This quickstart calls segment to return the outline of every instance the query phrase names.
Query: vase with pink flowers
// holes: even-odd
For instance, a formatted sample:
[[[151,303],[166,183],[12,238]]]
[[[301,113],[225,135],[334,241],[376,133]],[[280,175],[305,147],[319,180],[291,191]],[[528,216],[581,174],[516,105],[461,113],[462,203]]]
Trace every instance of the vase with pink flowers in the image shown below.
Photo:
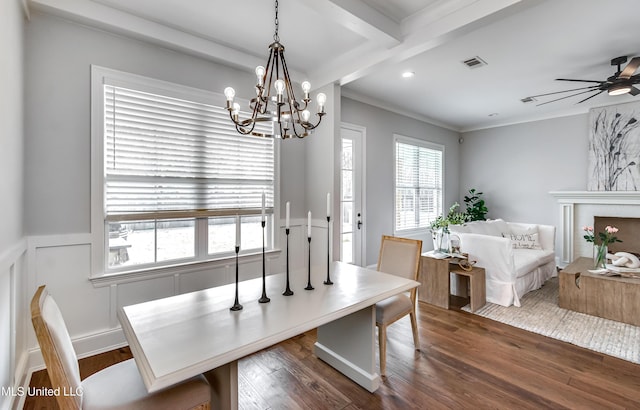
[[[584,238],[587,242],[593,243],[594,247],[593,260],[594,258],[594,269],[606,269],[606,257],[609,244],[616,242],[623,242],[614,235],[619,231],[618,228],[610,226],[606,226],[603,232],[595,233],[593,226],[586,226],[582,228],[585,233]]]

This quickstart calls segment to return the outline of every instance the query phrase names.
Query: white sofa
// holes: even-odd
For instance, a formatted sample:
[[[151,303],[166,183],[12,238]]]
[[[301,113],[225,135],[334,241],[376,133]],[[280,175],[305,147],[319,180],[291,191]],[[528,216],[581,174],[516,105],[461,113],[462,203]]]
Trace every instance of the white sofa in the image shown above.
[[[471,222],[461,225],[449,225],[451,236],[459,235],[461,252],[469,254],[469,259],[477,261],[477,266],[483,267],[486,272],[486,301],[504,306],[520,306],[520,298],[529,291],[540,288],[546,280],[557,275],[555,257],[555,226],[506,222],[498,218],[497,220]]]

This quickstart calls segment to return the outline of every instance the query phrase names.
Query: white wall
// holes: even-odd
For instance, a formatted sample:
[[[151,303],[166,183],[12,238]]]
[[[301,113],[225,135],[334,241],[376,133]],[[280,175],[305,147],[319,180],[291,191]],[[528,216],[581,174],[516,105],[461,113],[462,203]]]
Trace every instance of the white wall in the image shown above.
[[[556,225],[559,221],[557,201],[549,195],[549,191],[558,190],[586,190],[588,139],[587,114],[584,114],[463,133],[464,141],[461,145],[460,184],[460,198],[472,187],[483,192],[489,210],[488,217],[521,222],[542,223]]]
[[[445,209],[458,200],[459,188],[459,171],[460,153],[458,140],[459,133],[397,114],[347,98],[342,98],[341,119],[345,122],[366,127],[366,159],[365,163],[367,204],[366,215],[366,265],[375,264],[378,257],[381,235],[386,234],[393,234],[393,204],[394,198],[393,183],[393,135],[398,134],[445,145]],[[431,237],[426,235],[419,238],[423,240],[424,250],[432,249]]]
[[[0,4],[0,85],[0,213],[4,217],[0,233],[0,386],[7,388],[16,387],[20,382],[19,378],[24,371],[23,360],[26,354],[25,327],[27,319],[23,289],[25,281],[25,259],[26,243],[24,237],[24,200],[23,191],[24,169],[23,142],[24,135],[23,96],[23,83],[24,18],[21,0],[4,0]],[[11,406],[14,398],[10,395],[0,395],[0,409],[6,409]]]

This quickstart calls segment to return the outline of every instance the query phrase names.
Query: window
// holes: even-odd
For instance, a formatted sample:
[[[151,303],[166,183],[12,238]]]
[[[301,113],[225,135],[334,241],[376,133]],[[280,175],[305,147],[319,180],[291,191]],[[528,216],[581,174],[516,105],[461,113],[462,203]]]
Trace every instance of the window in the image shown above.
[[[396,232],[401,231],[428,228],[431,221],[443,212],[443,159],[444,147],[439,145],[416,139],[395,135],[394,139],[395,159],[395,221],[394,226]]]
[[[267,217],[266,247],[272,247],[273,215],[275,192],[276,151],[273,139],[239,135],[229,119],[227,109],[217,105],[226,100],[221,95],[105,69],[94,67],[92,74],[93,122],[93,142],[94,147],[93,158],[98,164],[92,165],[92,184],[102,187],[93,206],[99,215],[92,221],[93,227],[102,232],[103,244],[102,271],[111,273],[214,259],[235,254],[236,215],[240,216],[241,236],[241,253],[261,248],[261,217],[263,193]],[[271,133],[270,125],[261,124],[260,132]]]

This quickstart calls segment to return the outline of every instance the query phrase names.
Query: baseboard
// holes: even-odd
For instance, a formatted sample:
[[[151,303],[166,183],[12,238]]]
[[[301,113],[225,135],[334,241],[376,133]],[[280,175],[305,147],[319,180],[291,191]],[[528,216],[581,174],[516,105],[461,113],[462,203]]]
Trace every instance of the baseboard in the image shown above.
[[[72,340],[76,354],[79,359],[110,351],[128,345],[121,328],[116,328],[101,332],[76,338]],[[28,371],[32,372],[44,369],[45,367],[40,348],[36,347],[28,352]]]

